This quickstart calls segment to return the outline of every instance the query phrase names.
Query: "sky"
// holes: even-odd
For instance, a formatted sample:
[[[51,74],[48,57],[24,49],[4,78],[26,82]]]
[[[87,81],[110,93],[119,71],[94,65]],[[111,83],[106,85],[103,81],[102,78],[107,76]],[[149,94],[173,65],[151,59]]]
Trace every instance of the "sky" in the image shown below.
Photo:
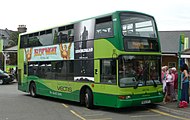
[[[0,29],[6,29],[17,31],[18,25],[26,25],[28,32],[36,31],[44,29],[58,26],[63,25],[68,23],[100,15],[112,12],[119,10],[127,10],[141,12],[154,16],[156,20],[159,31],[178,30],[190,30],[190,0],[1,0],[0,15],[1,13],[0,20]]]

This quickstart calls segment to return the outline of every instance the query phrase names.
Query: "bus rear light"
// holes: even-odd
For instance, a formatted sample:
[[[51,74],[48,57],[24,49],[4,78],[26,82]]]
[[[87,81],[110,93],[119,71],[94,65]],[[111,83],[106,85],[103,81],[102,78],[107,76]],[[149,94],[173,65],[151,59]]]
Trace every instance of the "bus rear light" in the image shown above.
[[[119,99],[130,99],[132,97],[130,96],[118,96]]]
[[[126,96],[118,96],[119,99],[126,99]]]

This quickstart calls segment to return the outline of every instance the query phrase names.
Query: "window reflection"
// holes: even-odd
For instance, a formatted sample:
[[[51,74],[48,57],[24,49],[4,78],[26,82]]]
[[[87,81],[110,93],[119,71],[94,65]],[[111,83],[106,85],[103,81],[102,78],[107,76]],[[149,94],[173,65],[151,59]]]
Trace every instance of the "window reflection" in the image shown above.
[[[154,19],[151,17],[139,14],[126,13],[122,13],[120,19],[121,17],[121,22],[122,32],[124,36],[137,36],[142,37],[157,38],[157,36],[156,32]]]
[[[108,60],[101,60],[101,83],[110,84],[116,84],[116,60],[110,59],[112,60],[106,59]]]
[[[39,77],[40,78],[48,79],[65,80],[74,80],[74,70],[73,61],[58,61],[54,62],[45,61],[41,62],[30,62],[28,66],[28,75],[34,75]]]
[[[150,56],[121,56],[119,59],[118,65],[119,65],[118,71],[120,87],[124,87],[131,86],[135,87],[136,85],[137,87],[139,86],[154,85],[161,84],[160,79],[160,66],[159,68],[160,61],[160,57]]]

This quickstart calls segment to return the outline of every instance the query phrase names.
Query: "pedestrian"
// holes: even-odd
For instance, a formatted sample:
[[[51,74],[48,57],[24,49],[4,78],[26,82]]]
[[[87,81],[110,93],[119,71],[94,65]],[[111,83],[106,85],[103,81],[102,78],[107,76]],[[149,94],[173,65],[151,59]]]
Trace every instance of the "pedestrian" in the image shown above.
[[[163,102],[165,105],[166,101],[166,97],[167,99],[166,92],[166,79],[167,73],[166,68],[168,67],[164,66],[162,68],[162,73],[161,77],[163,86],[163,90],[164,96]]]
[[[166,91],[165,96],[163,101],[164,103],[173,101],[175,99],[175,95],[173,94],[175,94],[174,89],[174,81],[175,77],[173,73],[172,74],[172,69],[169,69],[168,74],[166,76]]]
[[[174,80],[174,94],[175,92],[174,97],[175,95],[174,101],[178,100],[177,99],[178,91],[178,75],[177,71],[175,67],[172,67],[174,68],[170,68],[172,69],[172,73],[173,73],[175,77]]]
[[[169,72],[166,78],[166,85],[168,88],[166,89],[169,89],[169,93],[168,94],[170,95],[171,99],[170,101],[175,101],[176,98],[175,97],[174,85],[175,75],[174,75],[172,70],[170,67]]]
[[[161,77],[163,86],[163,92],[165,95],[166,91],[166,77],[167,75],[166,66],[163,66],[162,69],[162,73]]]
[[[12,67],[11,69],[11,73],[14,77],[15,71]]]
[[[181,101],[187,101],[185,102],[189,103],[189,84],[188,75],[189,71],[188,73],[188,68],[187,64],[184,64],[181,68],[181,76],[182,88],[181,97]]]

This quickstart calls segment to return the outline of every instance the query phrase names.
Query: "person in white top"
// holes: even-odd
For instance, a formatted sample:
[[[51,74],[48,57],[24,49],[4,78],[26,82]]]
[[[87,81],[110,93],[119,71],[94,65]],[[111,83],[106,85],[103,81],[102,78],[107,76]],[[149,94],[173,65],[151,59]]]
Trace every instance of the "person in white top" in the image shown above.
[[[175,76],[172,72],[172,69],[169,69],[169,72],[166,76],[166,92],[164,100],[164,102],[170,102],[175,100],[175,96],[174,85]]]
[[[166,91],[166,79],[167,73],[166,66],[163,66],[162,69],[162,76],[161,76],[163,87],[163,92],[165,95]]]

